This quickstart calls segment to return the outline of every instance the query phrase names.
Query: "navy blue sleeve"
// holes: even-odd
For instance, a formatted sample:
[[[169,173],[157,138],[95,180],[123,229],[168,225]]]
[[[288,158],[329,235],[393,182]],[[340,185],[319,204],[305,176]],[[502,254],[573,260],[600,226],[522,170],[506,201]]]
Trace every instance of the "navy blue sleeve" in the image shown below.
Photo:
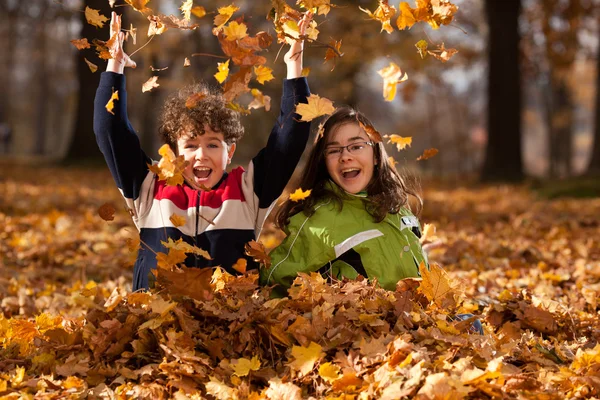
[[[127,102],[126,83],[124,75],[111,72],[102,72],[100,83],[95,96],[93,126],[99,148],[103,154],[118,188],[122,191],[124,198],[136,200],[139,196],[142,183],[149,171],[147,165],[152,162],[143,151],[138,137],[128,119],[126,106]],[[118,92],[119,99],[114,101],[113,116],[105,107],[112,95],[113,89]]]
[[[254,171],[254,192],[259,197],[259,208],[266,208],[280,196],[292,175],[300,159],[308,140],[310,129],[310,122],[299,122],[301,117],[295,113],[297,103],[306,103],[310,92],[306,77],[284,80],[280,114],[272,130],[266,147],[261,150],[253,159]]]

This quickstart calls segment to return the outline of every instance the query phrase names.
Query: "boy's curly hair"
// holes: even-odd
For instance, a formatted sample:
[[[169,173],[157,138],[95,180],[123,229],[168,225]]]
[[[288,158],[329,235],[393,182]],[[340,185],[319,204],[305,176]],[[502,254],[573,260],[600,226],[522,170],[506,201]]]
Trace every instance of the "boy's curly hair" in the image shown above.
[[[194,136],[204,134],[204,123],[208,125],[214,132],[219,132],[223,134],[225,142],[229,145],[237,142],[244,135],[244,129],[241,123],[239,113],[227,107],[227,103],[221,90],[202,82],[184,86],[177,92],[168,97],[163,106],[159,120],[159,134],[163,142],[169,145],[172,150],[177,153],[177,140],[184,135],[190,134]]]

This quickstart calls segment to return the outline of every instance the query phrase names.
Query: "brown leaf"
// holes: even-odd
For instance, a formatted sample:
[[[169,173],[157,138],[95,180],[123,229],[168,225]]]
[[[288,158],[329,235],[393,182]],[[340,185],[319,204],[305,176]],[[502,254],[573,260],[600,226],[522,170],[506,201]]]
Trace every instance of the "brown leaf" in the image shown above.
[[[439,150],[435,148],[432,148],[424,150],[423,154],[416,159],[418,160],[425,160],[430,158],[436,155],[439,151]]]
[[[98,214],[103,220],[108,221],[113,221],[116,210],[111,204],[107,203],[104,203],[98,210]]]
[[[251,257],[256,261],[264,265],[266,269],[270,268],[271,262],[270,258],[266,252],[263,244],[259,242],[252,240],[245,245],[245,250],[247,255]]]
[[[87,38],[83,38],[81,39],[77,39],[69,41],[79,50],[86,49],[87,49],[91,47],[90,43],[88,42]]]
[[[201,301],[213,299],[213,290],[210,284],[213,273],[213,268],[194,268],[182,267],[172,271],[157,268],[156,273],[158,283],[167,289],[170,293],[178,295],[183,295]]]

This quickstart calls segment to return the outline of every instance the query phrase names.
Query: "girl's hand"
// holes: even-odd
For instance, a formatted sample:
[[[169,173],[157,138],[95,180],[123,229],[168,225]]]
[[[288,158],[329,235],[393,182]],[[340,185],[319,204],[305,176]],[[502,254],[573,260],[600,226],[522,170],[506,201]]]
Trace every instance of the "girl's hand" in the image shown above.
[[[114,39],[114,43],[110,44],[109,49],[110,53],[113,58],[108,60],[107,71],[123,74],[124,68],[127,67],[136,68],[136,63],[123,51],[123,44],[125,36],[125,32],[121,32],[121,16],[119,16],[114,12],[112,12],[110,26],[110,38]]]
[[[288,51],[284,56],[284,60],[287,66],[287,79],[294,79],[300,77],[302,72],[302,68],[304,41],[302,37],[306,34],[306,30],[312,21],[313,13],[309,10],[298,23],[300,38],[293,43]]]

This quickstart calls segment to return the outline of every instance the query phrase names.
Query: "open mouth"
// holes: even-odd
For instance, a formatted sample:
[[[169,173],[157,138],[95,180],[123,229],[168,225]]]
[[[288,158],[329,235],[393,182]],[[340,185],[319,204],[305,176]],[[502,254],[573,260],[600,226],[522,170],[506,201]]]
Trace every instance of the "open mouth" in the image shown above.
[[[357,177],[360,173],[360,169],[356,168],[349,168],[341,171],[341,173],[344,179],[352,179]]]
[[[193,171],[195,177],[199,180],[207,180],[211,174],[212,173],[212,169],[207,167],[195,167]]]

